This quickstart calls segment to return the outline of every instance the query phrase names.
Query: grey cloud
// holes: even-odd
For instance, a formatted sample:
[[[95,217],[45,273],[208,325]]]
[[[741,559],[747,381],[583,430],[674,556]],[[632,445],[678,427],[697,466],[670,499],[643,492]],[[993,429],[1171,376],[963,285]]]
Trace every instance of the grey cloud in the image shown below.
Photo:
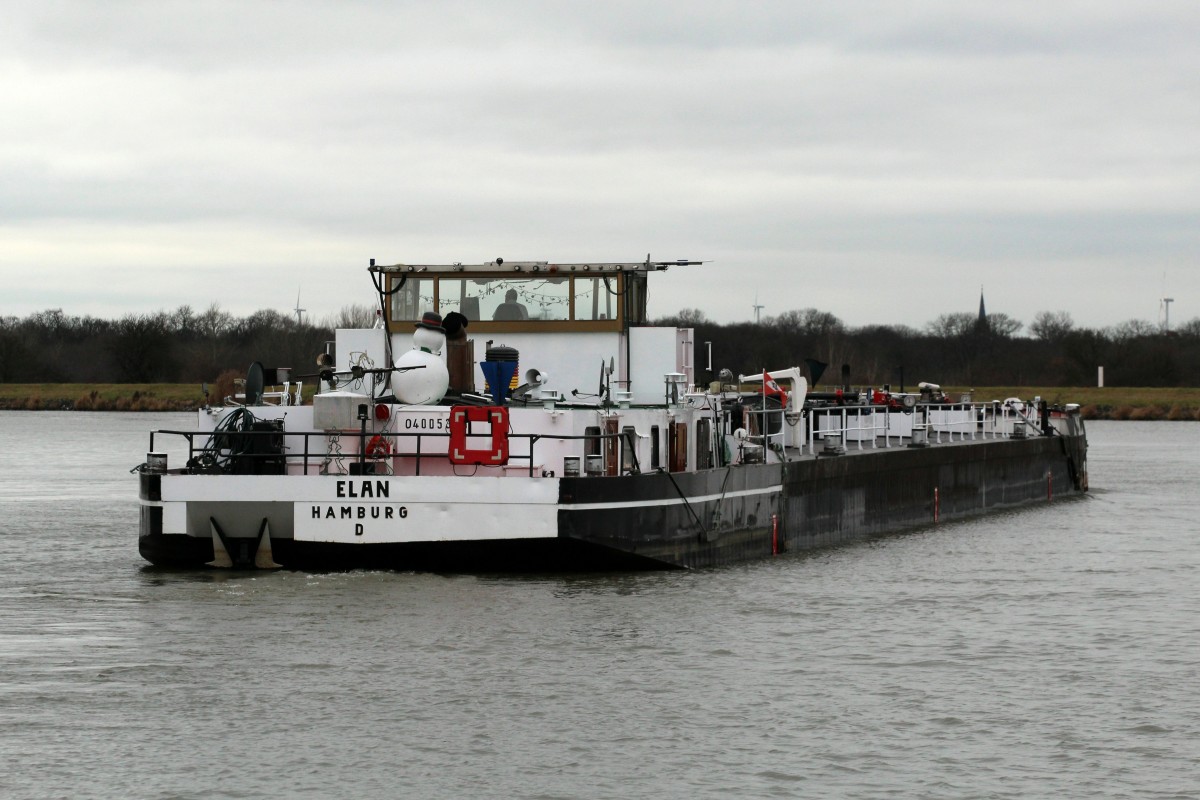
[[[918,304],[895,304],[895,292],[914,285],[925,302],[955,302],[998,274],[1035,272],[1087,295],[1097,321],[1128,319],[1122,294],[1158,291],[1127,277],[1131,271],[1178,273],[1177,309],[1186,319],[1188,291],[1200,316],[1200,282],[1186,270],[1196,252],[1200,167],[1192,141],[1200,119],[1200,6],[1176,3],[1127,4],[793,3],[108,3],[51,2],[21,5],[0,37],[0,261],[10,297],[51,297],[28,267],[62,258],[50,229],[94,237],[93,258],[150,278],[166,306],[222,301],[219,279],[177,275],[155,281],[152,265],[181,254],[167,245],[172,235],[187,244],[188,270],[278,272],[313,283],[333,262],[352,272],[364,259],[627,258],[650,249],[666,257],[713,258],[736,269],[744,288],[671,274],[669,295],[652,300],[703,307],[715,319],[745,318],[749,303],[731,299],[739,292],[783,287],[851,322],[924,322]],[[1006,312],[1027,320],[1042,300],[1016,294]],[[321,299],[333,303],[362,299],[342,282]],[[1080,285],[1083,264],[1099,279]],[[119,292],[104,301],[119,311]]]

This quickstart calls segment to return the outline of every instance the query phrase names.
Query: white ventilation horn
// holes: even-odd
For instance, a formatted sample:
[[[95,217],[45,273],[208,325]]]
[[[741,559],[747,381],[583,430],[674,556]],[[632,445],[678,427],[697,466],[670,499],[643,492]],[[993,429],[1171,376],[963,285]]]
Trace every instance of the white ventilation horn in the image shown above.
[[[531,368],[525,372],[525,382],[531,386],[539,387],[545,384],[548,380],[548,374],[540,371],[535,368]]]

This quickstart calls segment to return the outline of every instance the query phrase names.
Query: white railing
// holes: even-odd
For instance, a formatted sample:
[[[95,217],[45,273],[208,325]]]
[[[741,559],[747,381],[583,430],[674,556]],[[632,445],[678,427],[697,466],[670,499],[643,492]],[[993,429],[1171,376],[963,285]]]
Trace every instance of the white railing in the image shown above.
[[[817,442],[833,438],[843,447],[855,443],[858,450],[882,447],[900,446],[916,432],[922,432],[926,441],[937,443],[965,440],[1011,438],[1016,430],[1021,429],[1016,435],[1036,435],[1041,429],[1042,422],[1036,405],[1030,404],[1022,410],[1001,402],[977,403],[958,403],[921,405],[911,410],[896,409],[886,406],[858,406],[815,408],[810,410],[807,429],[807,452],[815,455]]]

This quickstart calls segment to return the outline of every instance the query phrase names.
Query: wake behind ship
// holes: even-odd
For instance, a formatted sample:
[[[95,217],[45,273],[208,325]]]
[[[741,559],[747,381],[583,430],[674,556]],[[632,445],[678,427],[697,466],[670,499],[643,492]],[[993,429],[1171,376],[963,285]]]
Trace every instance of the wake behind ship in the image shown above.
[[[725,369],[709,386],[697,387],[692,329],[649,325],[645,306],[650,274],[701,263],[643,261],[563,264],[495,261],[477,265],[370,265],[381,321],[374,329],[342,329],[311,375],[252,364],[240,394],[198,410],[195,430],[151,432],[148,460],[140,468],[140,553],[153,564],[174,567],[434,570],[439,571],[574,571],[704,567],[811,548],[1087,491],[1086,438],[1078,407],[949,397],[931,383],[910,394],[880,387],[816,392],[795,366],[735,377]],[[174,467],[157,447],[169,437],[186,438],[186,462]],[[318,385],[310,404],[303,403],[304,382]]]

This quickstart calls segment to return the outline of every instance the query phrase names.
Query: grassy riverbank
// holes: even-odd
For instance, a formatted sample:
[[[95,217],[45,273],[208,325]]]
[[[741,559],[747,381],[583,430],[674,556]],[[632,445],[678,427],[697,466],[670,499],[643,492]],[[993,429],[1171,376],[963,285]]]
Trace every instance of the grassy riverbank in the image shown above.
[[[979,401],[1017,397],[1027,400],[1039,395],[1052,404],[1078,403],[1087,419],[1184,420],[1200,420],[1200,388],[1057,387],[950,387],[945,390],[953,397],[970,389],[974,400]],[[204,404],[204,398],[197,384],[0,384],[0,409],[57,410],[178,411],[195,409]],[[306,387],[305,396],[309,397],[313,387]]]
[[[0,384],[0,409],[42,410],[166,411],[195,409],[203,405],[204,399],[199,384]]]
[[[1052,405],[1075,403],[1081,405],[1081,412],[1085,419],[1148,420],[1200,420],[1200,388],[1088,387],[986,387],[976,388],[957,387],[945,390],[952,396],[971,390],[973,400],[978,402],[1018,397],[1028,401],[1038,395]]]
[[[204,405],[205,399],[200,384],[0,384],[0,409],[11,410],[145,411],[184,411],[196,409]],[[227,393],[232,392],[232,387],[210,387],[214,405]],[[310,399],[316,387],[306,385],[304,392],[305,399]]]

